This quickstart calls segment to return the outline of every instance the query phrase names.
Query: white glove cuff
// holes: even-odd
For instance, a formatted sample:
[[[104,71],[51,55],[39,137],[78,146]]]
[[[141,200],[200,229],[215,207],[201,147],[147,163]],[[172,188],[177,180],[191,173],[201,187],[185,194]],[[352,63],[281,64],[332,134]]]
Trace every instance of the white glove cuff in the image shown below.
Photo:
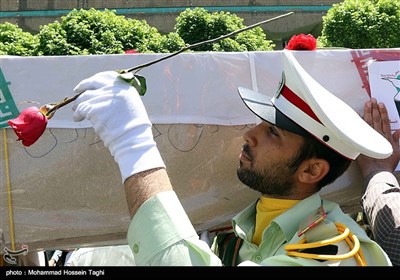
[[[140,155],[136,153],[130,153],[132,154],[127,153],[121,156],[116,160],[119,166],[120,171],[122,179],[122,184],[129,177],[140,172],[152,169],[161,167],[165,168],[165,165],[161,156],[156,146],[154,146],[145,153]]]
[[[122,184],[130,176],[146,170],[162,167],[165,168],[165,165],[153,138],[149,138],[149,135],[152,135],[151,126],[143,125],[133,130],[129,131],[119,137],[109,144],[109,149],[115,160],[118,163],[122,179]],[[139,132],[141,128],[143,132]]]

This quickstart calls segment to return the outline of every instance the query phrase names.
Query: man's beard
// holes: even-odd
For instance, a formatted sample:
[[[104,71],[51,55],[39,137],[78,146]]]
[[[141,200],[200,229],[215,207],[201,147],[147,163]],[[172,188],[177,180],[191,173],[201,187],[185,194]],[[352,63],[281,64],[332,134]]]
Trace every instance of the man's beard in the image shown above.
[[[294,186],[294,181],[293,176],[298,166],[293,166],[293,159],[285,162],[279,162],[270,164],[261,171],[247,168],[243,168],[241,163],[237,170],[237,175],[240,181],[252,189],[258,191],[262,194],[268,195],[272,197],[286,197],[290,195]]]

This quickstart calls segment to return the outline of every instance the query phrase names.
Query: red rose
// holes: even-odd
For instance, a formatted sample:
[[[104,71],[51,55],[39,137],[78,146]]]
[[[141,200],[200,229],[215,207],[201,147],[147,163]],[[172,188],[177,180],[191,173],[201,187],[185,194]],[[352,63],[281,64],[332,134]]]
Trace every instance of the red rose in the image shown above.
[[[309,34],[308,35],[302,34],[298,34],[300,35],[293,35],[291,39],[289,41],[285,49],[290,50],[316,50],[317,46],[316,40],[313,36]]]
[[[17,141],[22,140],[22,144],[27,147],[28,147],[35,143],[44,132],[46,128],[48,122],[48,118],[36,107],[29,107],[21,112],[19,116],[13,120],[9,120],[8,123],[11,126],[18,137]]]

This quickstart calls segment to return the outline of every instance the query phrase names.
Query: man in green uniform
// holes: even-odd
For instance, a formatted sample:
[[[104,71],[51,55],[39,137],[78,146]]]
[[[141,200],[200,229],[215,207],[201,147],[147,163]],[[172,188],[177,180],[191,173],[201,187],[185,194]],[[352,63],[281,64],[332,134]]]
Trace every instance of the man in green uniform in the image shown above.
[[[360,154],[381,159],[390,156],[393,150],[386,138],[372,128],[350,107],[319,84],[302,68],[291,51],[282,50],[283,78],[275,96],[269,101],[266,96],[248,89],[239,88],[240,97],[249,109],[262,120],[259,124],[244,134],[244,141],[237,171],[239,179],[247,186],[260,192],[260,198],[233,218],[232,224],[234,235],[229,232],[218,235],[211,247],[199,238],[172,187],[164,163],[153,138],[151,123],[138,93],[115,72],[111,71],[99,73],[79,83],[75,89],[76,93],[82,93],[73,106],[75,121],[89,120],[119,166],[132,219],[128,232],[128,241],[137,265],[150,265],[173,266],[266,265],[347,266],[352,265],[389,266],[391,262],[381,247],[367,236],[363,229],[334,203],[321,199],[319,192],[321,188],[331,183],[345,172],[352,161]]]

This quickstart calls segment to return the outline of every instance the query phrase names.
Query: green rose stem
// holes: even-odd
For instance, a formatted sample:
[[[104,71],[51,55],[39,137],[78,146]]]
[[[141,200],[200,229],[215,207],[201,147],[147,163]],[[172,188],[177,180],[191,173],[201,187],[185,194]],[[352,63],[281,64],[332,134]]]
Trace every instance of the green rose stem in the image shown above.
[[[208,44],[214,43],[233,36],[263,24],[277,20],[290,15],[294,14],[294,12],[290,12],[270,19],[265,20],[232,32],[228,34],[212,39],[200,42],[184,47],[177,51],[171,54],[156,60],[146,63],[127,69],[117,71],[121,74],[124,74],[132,72],[136,73],[142,69],[149,66],[162,61],[168,59],[181,53],[185,51],[190,50],[203,45]],[[44,106],[46,112],[46,116],[50,119],[54,114],[56,110],[72,102],[79,97],[80,93],[70,98],[66,98],[62,101],[58,103],[51,103]]]

